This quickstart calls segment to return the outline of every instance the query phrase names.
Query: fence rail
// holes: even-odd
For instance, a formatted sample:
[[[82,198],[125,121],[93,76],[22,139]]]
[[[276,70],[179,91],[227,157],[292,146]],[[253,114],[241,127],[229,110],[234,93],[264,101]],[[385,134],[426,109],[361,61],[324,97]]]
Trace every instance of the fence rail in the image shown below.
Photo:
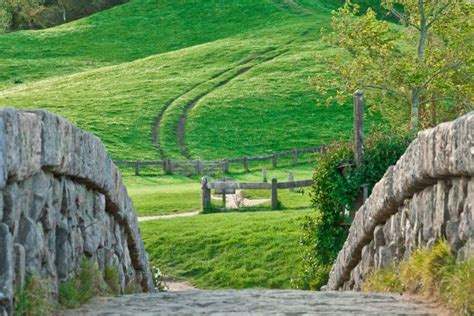
[[[254,156],[233,158],[220,160],[212,160],[208,161],[202,160],[174,160],[168,159],[152,161],[128,161],[124,160],[114,161],[116,165],[134,167],[135,169],[135,175],[140,175],[141,167],[150,166],[161,166],[164,173],[176,173],[184,175],[203,174],[210,174],[219,172],[228,173],[230,164],[242,164],[244,171],[250,171],[249,162],[262,161],[271,160],[272,167],[277,167],[279,158],[292,157],[291,164],[295,164],[299,163],[299,156],[305,154],[326,151],[329,147],[325,145],[321,145],[319,146],[311,147],[262,155]]]
[[[278,208],[278,189],[288,189],[306,187],[310,186],[315,182],[311,179],[307,180],[303,180],[283,182],[279,182],[274,178],[271,183],[262,182],[264,183],[240,183],[233,181],[219,181],[211,182],[207,176],[202,179],[201,194],[201,211],[205,211],[211,209],[211,190],[215,190],[215,192],[223,195],[224,206],[225,205],[226,193],[233,193],[239,189],[267,190],[271,190],[271,201],[272,209]]]

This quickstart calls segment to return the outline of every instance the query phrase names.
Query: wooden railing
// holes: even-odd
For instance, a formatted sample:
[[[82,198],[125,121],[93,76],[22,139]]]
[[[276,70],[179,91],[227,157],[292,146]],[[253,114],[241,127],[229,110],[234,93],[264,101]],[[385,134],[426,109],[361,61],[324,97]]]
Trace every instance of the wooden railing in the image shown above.
[[[270,161],[273,168],[278,167],[280,158],[292,157],[290,164],[298,164],[300,161],[300,156],[304,154],[321,152],[326,150],[330,147],[323,145],[319,146],[293,150],[289,151],[277,152],[270,154],[254,156],[233,158],[228,159],[207,161],[201,160],[174,160],[168,159],[152,161],[114,161],[116,165],[134,167],[135,175],[139,175],[143,166],[161,166],[164,173],[175,173],[184,175],[203,174],[211,174],[219,172],[228,173],[230,164],[234,165],[241,164],[245,172],[250,171],[249,162],[262,161]]]
[[[289,189],[306,187],[310,186],[315,182],[311,179],[307,180],[303,180],[283,182],[279,182],[274,177],[270,183],[240,183],[228,180],[211,182],[208,177],[203,177],[201,188],[201,211],[205,211],[211,209],[211,190],[213,190],[217,193],[223,195],[223,201],[225,201],[225,194],[234,194],[236,190],[250,189],[255,190],[271,190],[271,205],[272,209],[278,209],[278,189]]]

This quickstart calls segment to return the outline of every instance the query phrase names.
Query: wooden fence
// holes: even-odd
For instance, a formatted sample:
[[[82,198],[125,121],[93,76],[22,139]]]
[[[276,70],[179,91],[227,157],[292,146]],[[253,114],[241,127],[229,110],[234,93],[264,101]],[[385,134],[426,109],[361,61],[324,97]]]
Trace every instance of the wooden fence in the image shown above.
[[[277,152],[270,154],[256,156],[235,158],[220,160],[207,161],[199,160],[173,160],[169,159],[153,161],[114,161],[116,165],[134,167],[135,175],[140,175],[141,167],[150,166],[161,166],[164,173],[175,173],[188,176],[195,174],[203,174],[228,173],[230,165],[241,165],[246,172],[250,170],[249,163],[257,161],[270,161],[273,168],[278,167],[280,158],[291,158],[291,164],[298,164],[303,154],[320,152],[328,150],[329,146],[324,145],[319,146],[293,150],[289,151]]]
[[[219,181],[211,182],[208,177],[203,177],[201,188],[201,211],[205,211],[211,209],[211,190],[215,190],[215,192],[223,195],[223,201],[225,201],[225,194],[234,194],[236,190],[248,189],[257,190],[271,190],[271,203],[272,209],[276,209],[278,206],[278,189],[291,189],[311,186],[314,183],[312,179],[286,182],[279,182],[274,177],[270,183],[238,183],[234,181]]]

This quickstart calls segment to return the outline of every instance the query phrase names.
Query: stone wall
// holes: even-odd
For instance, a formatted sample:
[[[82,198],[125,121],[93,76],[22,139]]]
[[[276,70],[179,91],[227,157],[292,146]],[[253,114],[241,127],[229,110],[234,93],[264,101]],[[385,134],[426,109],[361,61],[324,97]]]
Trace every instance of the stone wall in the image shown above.
[[[78,269],[82,260],[87,257],[96,262],[102,271],[108,266],[115,266],[119,272],[119,283],[122,291],[132,286],[142,291],[153,291],[153,284],[148,259],[142,242],[135,212],[117,167],[113,164],[100,140],[94,136],[83,131],[61,118],[45,111],[26,112],[2,108],[0,112],[0,315],[11,314],[15,291],[25,283],[25,275],[34,274],[48,281],[52,294],[56,296],[60,282],[70,279]]]
[[[474,253],[474,178],[474,111],[454,121],[441,124],[434,128],[420,132],[396,164],[388,169],[384,176],[375,186],[371,195],[365,203],[357,212],[346,241],[332,269],[327,287],[331,290],[359,290],[368,274],[375,268],[381,268],[400,261],[409,256],[412,250],[421,246],[429,246],[440,238],[445,238],[450,244],[455,255],[462,258],[469,252]]]

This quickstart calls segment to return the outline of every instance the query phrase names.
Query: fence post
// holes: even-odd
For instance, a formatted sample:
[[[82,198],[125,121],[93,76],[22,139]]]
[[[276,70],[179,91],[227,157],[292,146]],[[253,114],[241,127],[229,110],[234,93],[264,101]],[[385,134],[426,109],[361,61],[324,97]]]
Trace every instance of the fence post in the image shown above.
[[[203,176],[201,182],[201,212],[203,212],[210,209],[211,195],[211,191],[208,187],[208,183],[210,183],[210,179],[206,176]]]
[[[138,160],[135,165],[135,175],[138,176],[140,175],[139,165],[140,166],[139,161]]]
[[[278,179],[274,178],[272,180],[272,186],[271,203],[272,209],[277,209],[278,207],[278,195],[277,180]]]
[[[224,174],[228,173],[229,169],[228,162],[228,160],[226,159],[222,161],[222,171]]]
[[[244,171],[247,172],[249,172],[248,162],[248,158],[246,157],[244,157],[243,160]]]
[[[362,91],[358,90],[354,93],[353,100],[354,98],[354,154],[356,166],[360,166],[363,162],[363,158],[364,152],[363,154],[364,133],[363,128],[364,124],[363,119],[363,95]]]
[[[272,154],[272,166],[273,168],[277,167],[277,156],[275,152]]]
[[[293,164],[297,164],[298,162],[298,150],[295,149],[293,155]]]
[[[290,171],[288,174],[288,182],[294,182],[294,176]],[[289,191],[292,192],[294,191],[294,188],[292,187],[290,187]]]
[[[265,168],[262,169],[262,174],[263,182],[266,182],[264,183],[268,182],[267,177],[267,172]]]
[[[163,162],[163,169],[165,173],[171,173],[172,171],[171,164],[171,160],[169,158],[165,158]]]
[[[196,160],[195,164],[196,174],[201,174],[201,167],[200,160]]]
[[[224,185],[224,186],[222,190],[222,196],[223,208],[226,209],[226,191],[225,184]],[[226,179],[225,175],[223,178],[223,179],[224,184],[226,180]]]

